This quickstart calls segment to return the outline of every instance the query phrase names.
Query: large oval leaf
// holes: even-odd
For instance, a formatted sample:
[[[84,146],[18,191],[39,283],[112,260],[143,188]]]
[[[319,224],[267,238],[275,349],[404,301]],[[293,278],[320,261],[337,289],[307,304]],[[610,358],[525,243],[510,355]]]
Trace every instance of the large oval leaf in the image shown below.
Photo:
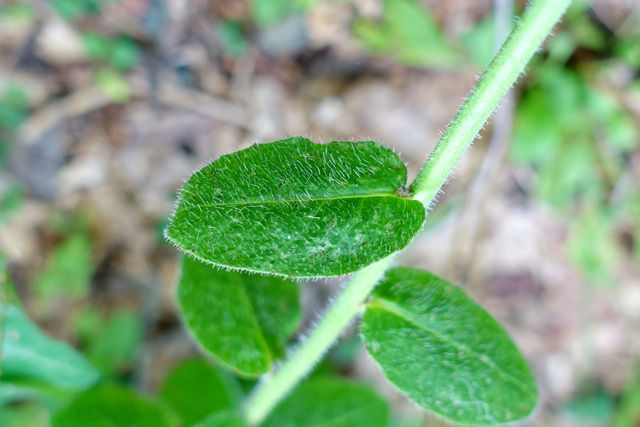
[[[310,427],[387,427],[389,410],[387,403],[368,386],[359,383],[333,378],[321,378],[307,381],[298,387],[273,410],[261,427],[297,427],[301,426]]]
[[[116,386],[105,386],[100,388],[93,389],[78,396],[65,408],[55,414],[52,420],[52,427],[115,427],[171,427],[167,411],[153,401],[139,395],[128,389]]]
[[[1,337],[2,341],[0,358],[0,370],[4,380],[33,380],[37,382],[63,389],[78,390],[89,387],[99,379],[99,373],[82,355],[66,343],[50,339],[39,330],[20,308],[12,305],[0,306],[0,316],[6,316],[4,332]]]
[[[284,343],[297,328],[302,316],[298,299],[298,284],[291,280],[273,276],[265,276],[237,271],[225,271],[211,265],[185,257],[183,261],[183,268],[178,290],[178,298],[188,327],[203,347],[223,363],[239,373],[248,376],[258,376],[268,371],[274,360],[284,355]]]
[[[420,202],[396,196],[398,190],[406,184],[406,168],[393,151],[374,142],[335,142],[326,145],[316,144],[304,138],[295,138],[254,146],[232,154],[222,156],[194,174],[185,185],[181,193],[175,214],[166,232],[166,237],[187,252],[209,263],[258,272],[296,277],[320,277],[351,273],[405,247],[422,226],[426,211]]]
[[[387,272],[384,280],[380,283],[367,307],[362,323],[362,334],[368,350],[391,382],[419,405],[455,422],[479,425],[492,425],[522,419],[530,414],[538,401],[535,381],[525,361],[502,327],[483,309],[472,301],[462,290],[427,272],[406,268],[394,268]]]

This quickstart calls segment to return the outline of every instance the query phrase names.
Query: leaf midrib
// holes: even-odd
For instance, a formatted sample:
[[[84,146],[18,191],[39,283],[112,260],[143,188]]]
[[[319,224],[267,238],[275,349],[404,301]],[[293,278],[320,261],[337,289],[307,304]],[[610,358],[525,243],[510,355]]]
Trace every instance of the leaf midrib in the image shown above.
[[[507,380],[521,388],[525,393],[527,390],[527,385],[505,371],[491,359],[488,355],[484,354],[488,360],[483,360],[478,354],[465,345],[453,340],[447,336],[440,333],[434,329],[430,328],[414,319],[411,313],[395,303],[386,299],[378,297],[374,297],[368,304],[369,307],[377,307],[390,312],[403,319],[427,333],[431,334],[441,339],[476,359],[481,363],[488,366],[503,375]]]
[[[208,208],[217,207],[238,206],[276,204],[288,204],[299,203],[303,204],[307,203],[331,201],[335,200],[352,199],[383,198],[395,198],[408,201],[413,201],[413,199],[407,198],[399,197],[394,193],[386,193],[384,194],[360,195],[354,195],[334,197],[324,197],[300,199],[259,200],[252,200],[240,202],[213,204],[193,204],[185,200],[181,200],[182,203],[189,203],[189,205],[181,207],[179,210],[190,210],[198,208]]]

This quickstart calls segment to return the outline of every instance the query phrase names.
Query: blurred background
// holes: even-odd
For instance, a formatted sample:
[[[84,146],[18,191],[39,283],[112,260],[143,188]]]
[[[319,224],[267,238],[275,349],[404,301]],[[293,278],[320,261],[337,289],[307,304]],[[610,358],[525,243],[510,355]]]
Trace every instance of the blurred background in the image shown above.
[[[90,0],[0,1],[0,248],[8,266],[6,286],[12,284],[27,313],[50,336],[69,342],[82,351],[103,373],[146,393],[157,393],[171,367],[199,352],[182,326],[174,292],[179,273],[179,253],[162,237],[179,187],[193,171],[216,156],[259,143],[301,134],[317,141],[373,139],[394,148],[407,164],[411,181],[480,74],[524,7],[524,0]],[[505,326],[531,365],[539,382],[542,403],[525,426],[639,426],[640,418],[640,4],[635,0],[576,1],[462,161],[429,216],[425,230],[399,258],[399,263],[430,270],[463,287]],[[318,368],[368,382],[392,402],[394,426],[437,426],[441,423],[415,408],[388,385],[351,330]],[[0,425],[46,426],[47,402],[37,398],[0,408]],[[301,284],[306,319],[299,333],[304,333],[328,298],[340,289],[341,278]]]

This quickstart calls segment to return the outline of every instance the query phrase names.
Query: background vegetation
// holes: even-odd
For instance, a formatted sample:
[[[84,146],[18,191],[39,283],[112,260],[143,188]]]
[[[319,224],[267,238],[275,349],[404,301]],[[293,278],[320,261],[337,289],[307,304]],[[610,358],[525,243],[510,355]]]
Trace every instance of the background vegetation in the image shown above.
[[[513,21],[511,11],[520,12],[523,2],[448,0],[259,1],[59,0],[0,3],[0,248],[2,252],[2,299],[20,304],[22,310],[2,314],[6,330],[16,318],[50,358],[79,357],[63,340],[77,348],[91,364],[78,363],[77,382],[63,383],[51,371],[16,368],[20,375],[0,378],[0,426],[48,426],[52,414],[61,418],[75,391],[99,376],[112,386],[87,394],[76,406],[98,399],[106,402],[135,401],[140,410],[178,425],[193,425],[216,409],[233,409],[254,384],[203,357],[183,329],[175,295],[180,263],[178,253],[161,238],[177,189],[190,173],[209,158],[260,142],[302,133],[316,140],[374,139],[397,149],[414,175]],[[640,9],[634,1],[595,0],[589,3],[577,1],[458,169],[413,248],[400,256],[403,264],[429,269],[461,285],[506,327],[534,369],[541,391],[540,409],[527,425],[635,425],[640,418],[640,374],[638,370],[640,305]],[[367,384],[365,392],[385,397],[380,404],[394,426],[439,425],[387,386],[355,334],[345,335],[305,387],[337,387],[332,377],[356,378]],[[304,315],[292,340],[302,337],[326,301],[340,287],[340,279],[300,284]]]

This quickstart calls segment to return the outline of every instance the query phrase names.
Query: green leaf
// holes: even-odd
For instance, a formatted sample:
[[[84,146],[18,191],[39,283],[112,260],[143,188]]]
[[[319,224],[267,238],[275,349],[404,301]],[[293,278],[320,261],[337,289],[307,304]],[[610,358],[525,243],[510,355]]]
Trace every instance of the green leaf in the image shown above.
[[[387,379],[419,405],[452,421],[477,425],[491,425],[519,420],[530,414],[536,404],[537,394],[535,381],[525,361],[502,327],[485,311],[471,300],[462,290],[427,272],[406,268],[393,268],[386,273],[385,279],[380,283],[367,307],[362,323],[363,338],[369,352],[380,366]]]
[[[125,388],[113,386],[106,386],[91,390],[78,396],[69,406],[54,415],[52,422],[52,427],[115,427],[170,427],[168,417],[163,409],[156,403]]]
[[[202,422],[196,425],[195,427],[246,427],[243,419],[234,413],[229,411],[223,411],[214,414],[210,416]]]
[[[276,24],[291,15],[297,13],[302,10],[301,5],[294,1],[288,0],[272,0],[268,1],[258,0],[250,0],[251,12],[253,18],[259,26],[266,27]]]
[[[395,195],[406,182],[406,167],[391,150],[371,141],[361,142],[335,142],[325,145],[313,143],[305,138],[295,137],[286,140],[257,145],[229,155],[222,156],[193,175],[184,186],[173,219],[166,232],[167,238],[187,252],[204,261],[219,265],[258,272],[299,277],[320,277],[346,274],[356,271],[405,247],[420,229],[425,217],[425,210],[420,202]]]
[[[584,205],[579,215],[574,219],[575,223],[570,234],[567,247],[570,258],[592,284],[597,285],[611,285],[614,281],[614,272],[618,263],[623,259],[622,249],[616,237],[616,216],[607,208],[593,204]]]
[[[242,401],[242,392],[239,384],[236,379],[227,372],[215,368],[205,361],[200,359],[192,359],[184,362],[173,368],[165,380],[160,392],[161,396],[183,420],[185,426],[191,426],[201,421],[210,414],[227,409],[236,409]]]
[[[101,89],[101,91],[115,103],[125,103],[131,98],[131,88],[123,75],[118,72],[108,68],[103,68],[98,70],[95,74],[94,80],[97,87]]]
[[[226,365],[241,374],[249,376],[257,376],[269,370],[273,361],[284,354],[284,343],[297,328],[302,316],[298,299],[298,285],[291,280],[272,276],[250,275],[246,273],[224,271],[184,256],[182,273],[178,290],[178,298],[188,327],[203,347]]]
[[[487,16],[478,21],[472,29],[462,37],[462,41],[470,57],[477,66],[482,69],[486,68],[493,58],[494,54],[495,18],[493,14],[488,14]]]
[[[45,406],[40,403],[29,403],[10,406],[0,406],[0,425],[4,427],[49,427],[49,415]]]
[[[92,337],[93,339],[88,347],[88,354],[93,363],[99,368],[105,372],[110,373],[116,373],[130,366],[136,356],[142,340],[144,331],[144,326],[140,316],[132,312],[122,311],[114,315],[107,323],[100,333]]]
[[[121,36],[113,42],[112,55],[109,59],[112,65],[113,65],[119,70],[123,72],[128,71],[140,61],[141,54],[140,49],[137,43],[129,37]]]
[[[225,53],[234,56],[241,56],[248,50],[248,44],[243,33],[242,24],[238,22],[224,21],[218,24],[217,31],[221,44]]]
[[[621,397],[619,405],[615,415],[615,420],[614,427],[621,427],[636,426],[640,424],[640,389],[637,385],[633,388],[625,390],[625,391]]]
[[[109,59],[113,52],[115,43],[113,40],[104,34],[94,31],[87,31],[81,35],[84,43],[87,56],[92,60],[96,61]]]
[[[359,383],[332,378],[319,378],[305,382],[297,388],[272,411],[261,427],[296,427],[300,426],[311,427],[383,427],[387,426],[389,414],[389,405],[368,386]]]
[[[81,390],[90,386],[98,380],[99,374],[86,360],[81,354],[65,343],[50,339],[43,334],[20,309],[12,305],[5,306],[6,313],[0,313],[0,315],[6,315],[6,322],[3,336],[1,370],[3,377],[7,379],[27,379],[36,380],[63,389]]]
[[[47,263],[46,267],[36,280],[35,286],[38,297],[45,301],[62,294],[77,297],[82,297],[87,293],[90,280],[94,268],[91,256],[91,243],[87,234],[75,234],[68,238],[56,248]]]
[[[354,25],[354,32],[368,49],[374,52],[384,52],[393,55],[399,62],[411,65],[451,67],[460,62],[459,54],[450,46],[429,10],[415,0],[386,0],[384,4],[384,21],[382,25],[365,20],[357,20]]]

